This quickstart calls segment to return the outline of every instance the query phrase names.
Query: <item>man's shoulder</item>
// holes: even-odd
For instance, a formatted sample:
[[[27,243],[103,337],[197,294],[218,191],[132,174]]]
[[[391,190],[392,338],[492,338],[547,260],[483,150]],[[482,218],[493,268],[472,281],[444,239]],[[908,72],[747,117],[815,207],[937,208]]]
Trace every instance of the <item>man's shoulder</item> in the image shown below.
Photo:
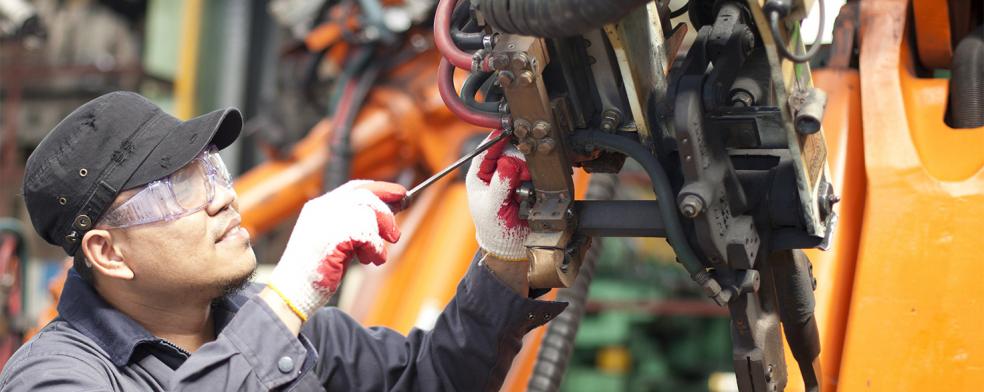
[[[39,371],[43,372],[60,365],[79,365],[84,364],[94,369],[100,368],[102,363],[111,363],[107,354],[92,340],[80,332],[72,328],[70,324],[64,320],[56,319],[44,327],[33,337],[16,351],[4,367],[2,378],[5,382],[12,372],[30,372]]]

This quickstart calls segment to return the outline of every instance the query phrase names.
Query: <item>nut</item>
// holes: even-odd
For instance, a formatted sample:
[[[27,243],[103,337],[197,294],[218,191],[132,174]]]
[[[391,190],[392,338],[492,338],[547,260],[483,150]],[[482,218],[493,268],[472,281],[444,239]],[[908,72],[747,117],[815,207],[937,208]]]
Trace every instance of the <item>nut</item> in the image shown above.
[[[520,69],[526,68],[529,63],[529,57],[524,53],[518,53],[513,56],[512,60],[512,64],[513,68]]]
[[[542,139],[548,135],[549,135],[551,128],[550,124],[544,121],[537,121],[534,126],[532,130],[532,136],[537,139]]]
[[[509,63],[509,57],[505,54],[501,53],[493,56],[491,62],[493,69],[498,70],[503,70],[507,68]]]
[[[511,86],[513,81],[515,77],[513,73],[509,71],[499,71],[497,78],[499,85],[503,87],[507,87]]]
[[[518,138],[523,139],[529,134],[530,130],[530,125],[528,121],[520,119],[515,120],[513,125],[514,129],[514,135]]]
[[[691,194],[687,194],[680,203],[679,207],[682,214],[686,217],[692,219],[696,217],[700,214],[704,207],[704,203],[702,199],[698,196]]]
[[[541,153],[548,153],[552,151],[555,147],[555,141],[551,138],[546,138],[542,140],[537,144],[537,151]]]
[[[527,139],[517,145],[517,149],[522,153],[525,155],[531,155],[534,150],[535,146],[531,140]]]
[[[534,74],[530,71],[523,71],[519,76],[518,81],[520,85],[525,87],[532,85],[535,79]]]

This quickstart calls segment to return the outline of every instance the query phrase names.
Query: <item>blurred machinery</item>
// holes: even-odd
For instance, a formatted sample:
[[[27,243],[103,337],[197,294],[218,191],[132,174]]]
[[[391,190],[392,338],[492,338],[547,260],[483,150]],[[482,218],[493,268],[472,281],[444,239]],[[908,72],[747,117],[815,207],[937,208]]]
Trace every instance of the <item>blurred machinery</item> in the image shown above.
[[[662,374],[657,361],[632,362],[655,356],[656,334],[607,333],[645,324],[635,315],[669,310],[731,317],[729,358],[672,357],[674,362],[705,361],[704,373],[731,364],[740,391],[862,389],[896,390],[973,389],[984,380],[984,341],[975,338],[984,320],[978,308],[980,222],[984,217],[984,39],[982,3],[965,0],[874,0],[851,2],[841,9],[826,60],[827,67],[813,73],[809,62],[820,46],[804,47],[799,24],[814,2],[795,0],[693,0],[672,11],[668,1],[622,0],[448,0],[432,1],[272,0],[270,12],[289,29],[295,43],[279,53],[294,69],[278,99],[259,112],[246,129],[266,158],[236,182],[244,224],[259,242],[259,253],[277,257],[278,246],[304,202],[352,178],[396,179],[410,186],[454,160],[494,128],[511,128],[515,145],[527,157],[534,180],[524,189],[524,211],[535,233],[528,244],[532,283],[540,288],[561,287],[546,296],[571,302],[570,309],[544,328],[530,333],[508,376],[504,390],[555,391],[566,376],[589,386],[579,364],[589,361],[617,373],[638,365],[648,374]],[[380,268],[351,268],[337,304],[366,325],[384,325],[405,332],[413,327],[429,328],[457,285],[476,246],[461,178],[446,178],[431,188],[400,218],[405,237],[390,250],[391,261]],[[598,237],[666,237],[693,288],[714,301],[696,302],[684,290],[654,295],[640,276],[624,276],[595,260],[618,250]],[[657,200],[626,196],[610,173],[625,173],[626,157],[638,163]],[[688,388],[642,377],[611,386],[639,389]],[[293,114],[306,112],[321,118],[302,138],[284,130],[297,128]],[[708,344],[721,341],[721,329],[707,323],[681,328],[704,331]],[[638,301],[655,295],[686,302],[655,305]],[[605,319],[594,311],[621,307],[632,311]],[[597,293],[586,294],[595,274]]]

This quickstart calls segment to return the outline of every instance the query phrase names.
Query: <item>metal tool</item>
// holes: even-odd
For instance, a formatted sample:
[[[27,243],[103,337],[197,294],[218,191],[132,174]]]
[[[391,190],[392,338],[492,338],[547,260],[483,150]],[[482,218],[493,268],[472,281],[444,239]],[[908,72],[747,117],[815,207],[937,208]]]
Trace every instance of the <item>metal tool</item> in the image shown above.
[[[389,206],[393,212],[398,212],[407,208],[414,199],[420,192],[461,166],[479,154],[485,151],[497,143],[504,138],[512,135],[512,130],[504,130],[498,135],[480,145],[473,151],[463,156],[439,172],[428,178],[408,191],[404,197],[398,202],[390,203]]]

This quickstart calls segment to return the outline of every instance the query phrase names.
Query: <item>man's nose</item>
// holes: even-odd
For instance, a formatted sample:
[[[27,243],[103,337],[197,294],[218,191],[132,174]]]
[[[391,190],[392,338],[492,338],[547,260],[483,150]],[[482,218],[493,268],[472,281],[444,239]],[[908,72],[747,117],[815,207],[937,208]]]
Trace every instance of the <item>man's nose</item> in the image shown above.
[[[207,207],[207,211],[209,215],[216,215],[227,207],[230,206],[235,207],[237,202],[237,194],[233,188],[220,185],[216,185],[215,188],[215,194],[213,200]]]

